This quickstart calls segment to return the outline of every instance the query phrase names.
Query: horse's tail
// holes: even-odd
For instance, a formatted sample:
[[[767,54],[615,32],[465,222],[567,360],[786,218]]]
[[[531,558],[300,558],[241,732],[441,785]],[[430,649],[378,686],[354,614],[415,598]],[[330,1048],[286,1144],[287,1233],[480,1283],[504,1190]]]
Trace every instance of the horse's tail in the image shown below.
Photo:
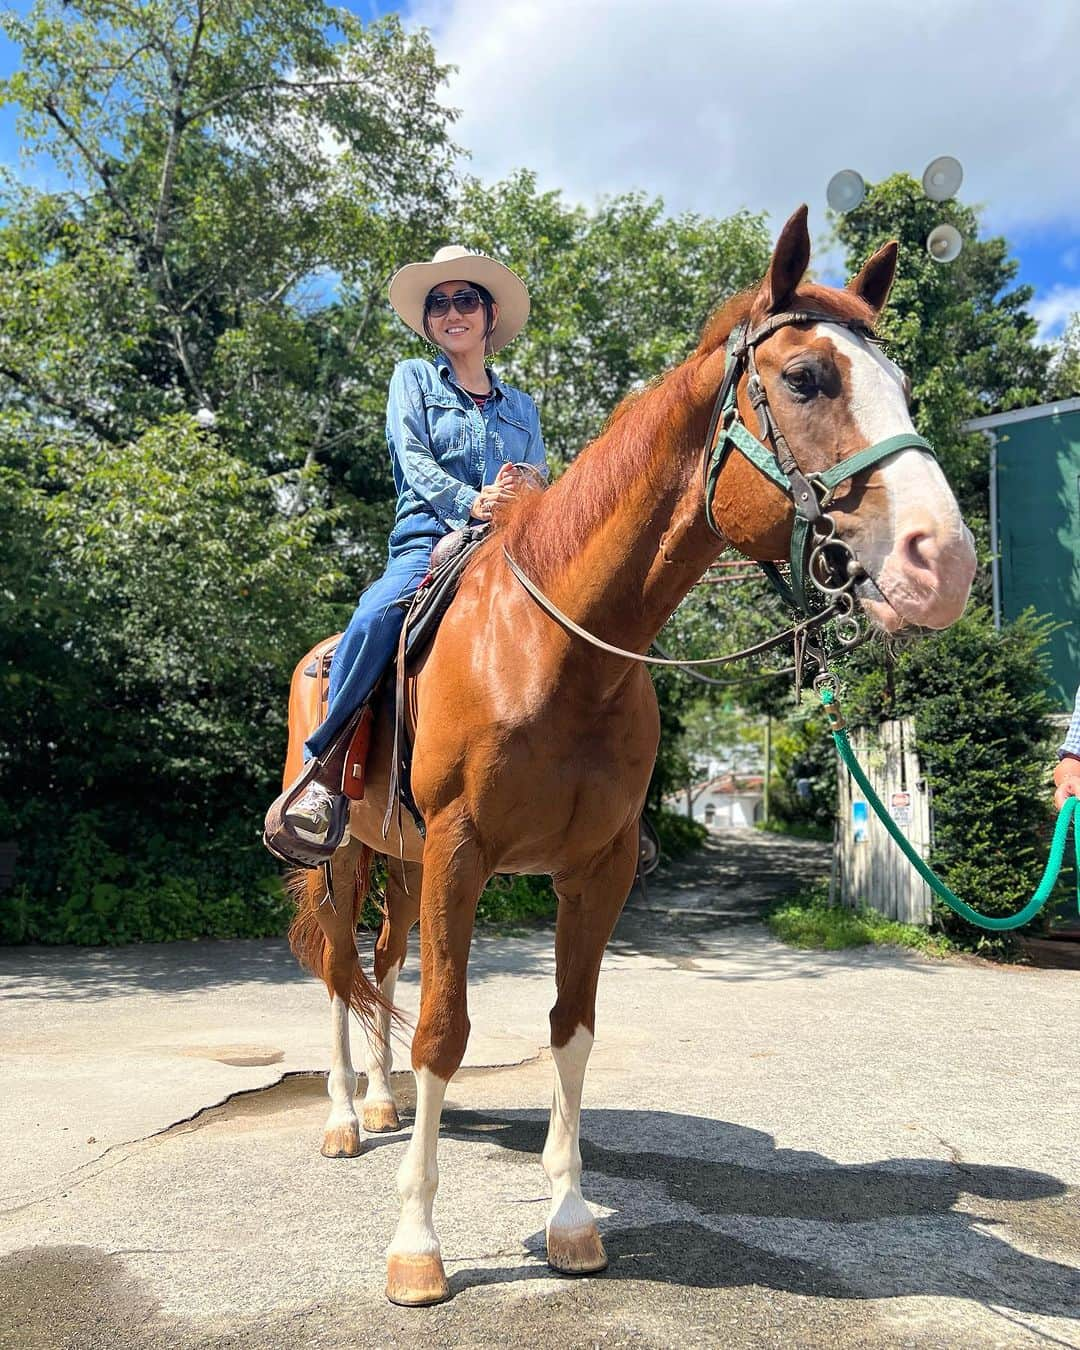
[[[335,979],[333,946],[326,936],[318,916],[321,908],[335,903],[328,890],[324,868],[312,869],[297,869],[287,875],[286,885],[298,908],[288,933],[291,949],[302,966],[327,984],[328,989],[347,999],[350,1007],[367,1028],[377,1032],[376,1013],[380,1009],[388,1013],[395,1023],[402,1017],[365,974],[358,958],[352,962],[351,983],[347,989],[338,988]],[[355,931],[360,912],[370,889],[374,850],[363,844],[357,859],[350,901],[348,936],[355,954]]]

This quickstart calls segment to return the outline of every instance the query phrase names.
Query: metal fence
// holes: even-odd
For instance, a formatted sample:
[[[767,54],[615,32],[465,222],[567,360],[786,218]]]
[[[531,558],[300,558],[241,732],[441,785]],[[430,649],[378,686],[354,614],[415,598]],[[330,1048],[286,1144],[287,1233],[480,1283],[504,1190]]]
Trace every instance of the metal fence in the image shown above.
[[[831,897],[851,907],[867,906],[901,922],[929,926],[931,916],[931,891],[898,848],[845,769],[840,765]],[[920,768],[911,718],[883,723],[875,729],[857,728],[850,733],[852,747],[876,793],[921,857],[928,857],[932,841],[931,792]]]

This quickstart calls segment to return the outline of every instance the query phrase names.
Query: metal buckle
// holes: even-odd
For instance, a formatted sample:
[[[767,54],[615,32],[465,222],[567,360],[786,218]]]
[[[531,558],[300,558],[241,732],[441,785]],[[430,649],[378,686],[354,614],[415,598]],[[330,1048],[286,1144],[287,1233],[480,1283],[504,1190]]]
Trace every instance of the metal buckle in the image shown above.
[[[818,495],[819,508],[824,512],[831,503],[839,485],[830,486],[826,485],[818,474],[807,475],[807,480]]]

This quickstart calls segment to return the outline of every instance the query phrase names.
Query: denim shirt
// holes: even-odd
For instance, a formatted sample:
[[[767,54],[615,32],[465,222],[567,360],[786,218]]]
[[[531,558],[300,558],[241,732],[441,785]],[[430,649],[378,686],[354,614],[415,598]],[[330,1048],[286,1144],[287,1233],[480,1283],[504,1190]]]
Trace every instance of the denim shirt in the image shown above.
[[[492,389],[482,411],[456,380],[450,361],[441,353],[432,360],[412,359],[398,363],[390,382],[387,409],[386,434],[398,496],[395,522],[390,538],[391,557],[425,544],[429,546],[439,537],[466,524],[480,488],[493,482],[502,463],[529,463],[547,476],[548,471],[536,407],[528,396],[490,374]]]

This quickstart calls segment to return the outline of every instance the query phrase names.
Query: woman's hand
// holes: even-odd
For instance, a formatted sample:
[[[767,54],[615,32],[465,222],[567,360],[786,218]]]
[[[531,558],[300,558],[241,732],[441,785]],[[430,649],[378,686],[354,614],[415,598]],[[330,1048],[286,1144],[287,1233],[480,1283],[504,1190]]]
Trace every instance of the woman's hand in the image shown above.
[[[1080,759],[1070,755],[1065,755],[1059,761],[1053,775],[1056,788],[1054,803],[1056,809],[1060,810],[1069,796],[1080,796]]]
[[[481,488],[471,512],[473,518],[485,521],[491,520],[495,512],[513,500],[522,482],[517,466],[506,462],[501,466],[493,483]]]

